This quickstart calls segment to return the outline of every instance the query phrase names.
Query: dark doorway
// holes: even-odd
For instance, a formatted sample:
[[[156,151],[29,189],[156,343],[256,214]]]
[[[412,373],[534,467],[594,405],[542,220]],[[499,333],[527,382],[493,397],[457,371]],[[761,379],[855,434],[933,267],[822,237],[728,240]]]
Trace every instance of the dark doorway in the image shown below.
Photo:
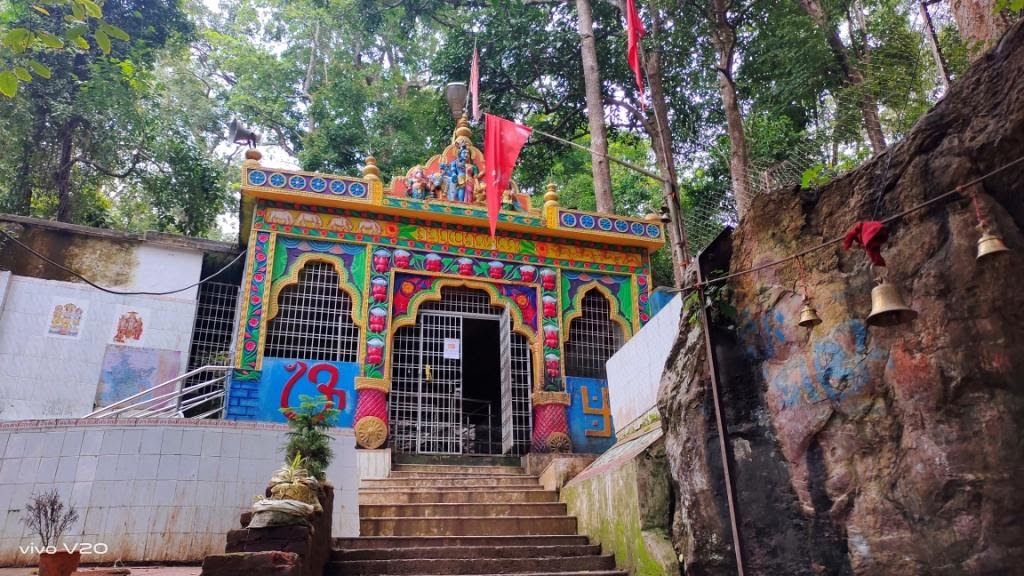
[[[462,343],[463,365],[463,448],[464,453],[489,454],[501,454],[501,386],[499,322],[495,320],[466,317],[463,321],[463,338]]]

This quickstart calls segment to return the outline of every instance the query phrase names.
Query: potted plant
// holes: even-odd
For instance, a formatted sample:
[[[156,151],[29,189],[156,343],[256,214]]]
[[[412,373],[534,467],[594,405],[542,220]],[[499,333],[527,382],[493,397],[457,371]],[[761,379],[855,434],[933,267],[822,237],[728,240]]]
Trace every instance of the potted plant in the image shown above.
[[[58,550],[59,541],[78,519],[78,513],[72,505],[65,506],[56,490],[51,490],[40,494],[33,494],[26,507],[21,521],[40,538],[39,576],[70,576],[79,566],[81,554],[80,550],[69,551],[66,546]]]

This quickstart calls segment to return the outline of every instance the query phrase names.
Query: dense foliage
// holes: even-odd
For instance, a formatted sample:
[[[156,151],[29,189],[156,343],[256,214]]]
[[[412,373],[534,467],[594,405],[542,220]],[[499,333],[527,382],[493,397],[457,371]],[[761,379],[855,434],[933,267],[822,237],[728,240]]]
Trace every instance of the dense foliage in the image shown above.
[[[442,95],[446,82],[466,79],[473,45],[480,50],[483,109],[586,144],[587,121],[575,4],[551,0],[464,2],[453,0],[223,0],[218,4],[193,0],[55,0],[41,4],[12,0],[0,8],[0,35],[31,33],[30,43],[0,46],[0,83],[18,80],[15,96],[0,100],[0,210],[130,230],[152,229],[218,237],[217,215],[232,217],[239,147],[227,141],[227,125],[233,117],[260,133],[267,162],[284,161],[312,170],[354,173],[371,152],[388,178],[428,158],[448,142],[454,124]],[[755,193],[786,184],[816,185],[858,163],[878,149],[865,127],[874,109],[884,141],[895,142],[942,93],[942,80],[915,2],[894,0],[651,0],[638,3],[650,31],[643,48],[659,60],[671,153],[675,161],[691,244],[698,249],[735,218],[730,157],[737,133],[727,134],[722,78],[735,90],[747,150],[742,177]],[[638,94],[625,61],[625,36],[619,2],[593,0],[594,28],[612,154],[656,170],[650,97]],[[588,154],[536,137],[525,148],[516,176],[524,190],[538,193],[549,180],[559,185],[563,205],[593,208]],[[658,183],[613,164],[612,178],[617,211],[639,215],[660,209],[663,201]],[[933,3],[937,41],[953,79],[967,67],[971,52],[940,5]],[[722,46],[732,51],[723,70]],[[658,280],[667,282],[663,256]]]

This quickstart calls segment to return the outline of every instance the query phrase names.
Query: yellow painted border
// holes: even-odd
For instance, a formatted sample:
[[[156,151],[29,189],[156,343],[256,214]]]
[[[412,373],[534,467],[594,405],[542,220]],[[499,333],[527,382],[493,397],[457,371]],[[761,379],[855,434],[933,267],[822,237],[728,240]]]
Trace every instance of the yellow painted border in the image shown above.
[[[355,378],[355,390],[371,389],[380,391],[387,395],[390,391],[390,380],[381,378],[371,378],[360,376]]]
[[[255,250],[249,250],[247,254],[242,286],[243,291],[239,302],[236,335],[236,340],[234,348],[234,359],[232,363],[235,368],[240,369],[244,369],[240,364],[243,352],[243,348],[245,336],[245,327],[248,319],[246,312],[247,305],[251,288],[253,274],[252,269],[255,259]],[[253,226],[250,230],[248,247],[254,246],[257,229]],[[257,350],[257,361],[262,353]]]
[[[299,274],[306,265],[312,262],[323,262],[331,265],[337,272],[339,276],[339,288],[348,294],[353,301],[351,313],[354,323],[361,328],[365,328],[365,316],[362,311],[364,310],[362,299],[358,292],[350,285],[351,281],[340,257],[317,252],[309,252],[303,254],[288,264],[286,270],[287,274],[273,282],[270,291],[266,317],[267,323],[278,314],[278,304],[277,300],[281,292],[285,287],[297,284]]]
[[[568,406],[572,403],[569,394],[566,392],[538,391],[533,393],[532,398],[532,404],[535,406],[549,404],[558,404]]]
[[[582,300],[586,294],[592,290],[597,290],[608,299],[611,309],[610,319],[618,324],[623,332],[623,343],[629,340],[633,333],[631,326],[624,320],[617,299],[607,288],[596,281],[593,281],[581,286],[573,300],[574,310],[567,315],[564,320],[564,325],[565,329],[561,336],[563,347],[567,341],[572,321],[582,316]]]
[[[542,292],[539,285],[512,281],[496,281],[491,282],[469,279],[464,277],[413,270],[398,270],[391,268],[389,279],[389,288],[392,294],[387,307],[387,332],[385,362],[382,371],[386,378],[390,378],[394,351],[394,339],[399,328],[414,325],[418,316],[419,306],[425,302],[442,300],[441,288],[462,286],[484,290],[488,295],[492,304],[506,309],[504,299],[493,286],[497,284],[514,284],[534,287],[537,292],[537,314],[542,315],[541,302]],[[395,282],[395,273],[410,273],[418,275],[440,278],[442,283],[437,286],[436,296],[426,292],[419,299],[410,299],[410,314],[399,323],[395,322],[393,316],[394,291],[398,289]],[[522,325],[522,320],[516,321],[516,315],[510,313],[513,331],[525,337],[533,355],[533,391],[543,390],[543,344],[538,332],[533,332],[527,327]],[[515,303],[508,303],[510,307]]]

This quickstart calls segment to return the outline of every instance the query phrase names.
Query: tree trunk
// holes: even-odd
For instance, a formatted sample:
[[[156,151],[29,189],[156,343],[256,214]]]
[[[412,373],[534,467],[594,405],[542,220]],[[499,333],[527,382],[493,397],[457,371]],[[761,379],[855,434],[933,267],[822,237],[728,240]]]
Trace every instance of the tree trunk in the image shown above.
[[[717,55],[717,74],[719,87],[727,122],[727,131],[730,141],[730,174],[739,219],[743,218],[750,203],[749,188],[747,179],[749,158],[745,136],[742,113],[739,107],[735,84],[732,75],[736,38],[736,32],[728,18],[728,0],[711,0],[711,18],[714,29],[712,39]]]
[[[939,70],[941,79],[945,90],[949,91],[950,77],[948,66],[940,47],[938,39],[928,8],[928,3],[923,0],[919,4],[919,9],[926,32],[926,36],[936,65]]]
[[[878,112],[876,102],[871,94],[863,86],[865,78],[854,66],[847,48],[840,37],[837,30],[830,23],[828,17],[820,0],[800,0],[802,6],[821,31],[825,34],[828,43],[843,72],[845,78],[850,85],[858,89],[864,88],[860,101],[860,108],[866,132],[874,153],[880,153],[887,147]]]
[[[594,191],[597,212],[614,213],[614,207],[609,164],[607,159],[608,147],[604,116],[602,92],[596,45],[593,29],[593,19],[590,0],[576,0],[578,16],[578,28],[581,39],[581,52],[587,104],[587,112],[590,134],[591,159]]]
[[[985,50],[994,44],[1010,26],[1012,20],[1003,13],[994,11],[998,0],[950,0],[950,9],[960,35],[970,48],[969,52],[972,60],[983,54]]]
[[[651,105],[655,122],[645,121],[643,123],[649,134],[660,174],[665,181],[661,182],[663,199],[668,208],[670,221],[666,227],[671,249],[673,276],[675,287],[682,288],[685,282],[684,269],[690,258],[683,215],[676,186],[677,178],[672,149],[672,136],[668,126],[668,109],[661,77],[660,54],[655,50],[644,55],[643,61],[651,95]],[[657,36],[661,28],[660,16],[656,8],[652,5],[651,10],[652,19],[651,36]]]
[[[15,202],[14,213],[26,216],[31,215],[31,205],[33,196],[32,175],[32,162],[34,154],[43,139],[43,134],[46,124],[45,119],[47,115],[36,109],[33,125],[33,135],[31,139],[23,142],[22,151],[17,174],[13,187]]]
[[[56,188],[58,193],[58,208],[56,217],[59,222],[70,222],[71,214],[71,174],[75,161],[73,157],[73,138],[75,129],[80,121],[77,117],[72,117],[62,128],[60,132],[60,152],[58,168],[54,175]]]

